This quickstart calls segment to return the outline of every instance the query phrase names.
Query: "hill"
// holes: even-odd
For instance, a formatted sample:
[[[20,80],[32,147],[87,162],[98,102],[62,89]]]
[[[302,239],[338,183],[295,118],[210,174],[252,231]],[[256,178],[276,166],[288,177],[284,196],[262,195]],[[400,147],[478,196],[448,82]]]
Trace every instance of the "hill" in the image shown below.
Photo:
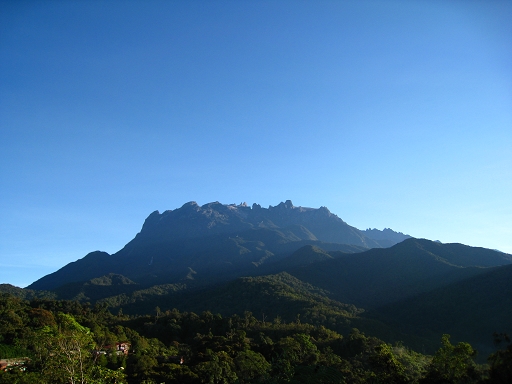
[[[0,284],[0,294],[5,294],[13,296],[22,299],[30,300],[36,298],[55,298],[58,296],[54,292],[33,290],[25,288],[21,288],[10,284]]]
[[[281,262],[282,270],[305,282],[331,292],[331,297],[341,302],[350,303],[363,308],[374,308],[424,292],[486,272],[488,268],[512,263],[512,256],[496,251],[459,244],[441,244],[428,240],[411,238],[389,248],[372,249],[361,253],[351,254],[336,252],[329,252],[330,258],[313,264],[305,263],[297,265],[293,255]],[[316,249],[302,249],[299,259],[307,259],[306,252],[312,259],[320,257]],[[285,260],[289,260],[288,266]]]
[[[493,332],[512,334],[512,268],[512,264],[499,267],[492,268],[479,275],[397,302],[378,308],[371,312],[370,316],[384,322],[394,328],[399,328],[405,332],[421,337],[432,339],[438,338],[444,333],[450,333],[455,340],[470,342],[484,357],[493,351],[492,342]]]
[[[107,275],[92,279],[85,282],[78,282],[65,284],[57,288],[53,291],[59,299],[68,300],[80,300],[94,302],[103,298],[106,297],[118,295],[124,293],[130,293],[140,288],[139,285],[127,278],[121,275],[111,273]]]
[[[109,279],[103,278],[96,281],[107,281],[107,285],[102,285],[103,302],[112,307],[114,312],[122,307],[124,313],[135,314],[151,313],[157,307],[166,310],[176,308],[182,311],[202,312],[206,310],[226,316],[236,313],[252,312],[257,318],[270,319],[279,318],[287,322],[299,320],[320,324],[343,333],[354,327],[390,342],[403,341],[419,350],[431,353],[437,348],[442,333],[453,333],[455,340],[469,340],[488,355],[492,350],[492,331],[508,330],[510,281],[511,256],[496,251],[456,244],[442,244],[422,239],[409,239],[388,249],[374,249],[359,253],[350,253],[323,250],[317,246],[307,245],[274,263],[263,265],[259,271],[267,274],[242,277],[221,283],[194,279],[194,274],[176,284],[163,284],[145,288],[138,284],[127,284],[130,289],[116,295],[106,297],[110,289]],[[93,282],[83,284],[81,291],[84,296],[75,298],[93,298]],[[492,309],[483,313],[477,308],[488,308]],[[453,312],[437,313],[443,308]]]
[[[303,321],[316,322],[321,318],[325,320],[329,317],[333,318],[344,317],[354,317],[363,311],[350,304],[343,304],[327,297],[328,293],[309,284],[301,281],[286,273],[281,274],[251,277],[241,277],[229,282],[219,284],[205,288],[193,289],[186,291],[177,291],[160,296],[154,296],[122,306],[124,313],[138,314],[151,313],[157,305],[163,310],[175,308],[181,311],[188,311],[200,313],[206,310],[226,316],[243,313],[249,311],[259,318],[272,320],[279,316],[284,322],[296,321],[298,314]],[[104,302],[111,303],[108,298]]]

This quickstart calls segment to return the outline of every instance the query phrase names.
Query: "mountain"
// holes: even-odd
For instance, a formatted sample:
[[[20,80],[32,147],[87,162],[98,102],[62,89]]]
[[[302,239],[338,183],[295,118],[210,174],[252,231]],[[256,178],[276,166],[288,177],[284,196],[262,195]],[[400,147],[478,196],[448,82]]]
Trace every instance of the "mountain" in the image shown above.
[[[147,303],[167,301],[166,295],[179,294],[181,300],[185,292],[209,291],[221,281],[230,281],[243,276],[257,278],[285,273],[290,276],[321,291],[328,298],[339,302],[353,304],[361,308],[372,309],[395,302],[488,272],[493,267],[512,263],[512,256],[487,249],[469,247],[459,244],[441,244],[422,239],[409,239],[388,249],[374,249],[358,253],[351,253],[325,250],[313,245],[306,245],[273,263],[269,263],[250,270],[250,274],[241,273],[237,276],[214,279],[199,279],[193,269],[189,269],[186,277],[175,283],[156,284],[152,286],[137,284],[122,276],[112,274],[84,282],[68,283],[54,290],[58,297],[66,299],[78,299],[87,301],[104,300],[114,307],[118,307],[140,303],[133,307],[146,307]],[[120,283],[114,284],[110,283],[114,275]],[[193,310],[185,308],[182,303],[178,306],[184,310]]]
[[[388,249],[372,249],[358,254],[324,250],[317,246],[307,245],[274,263],[262,266],[262,275],[239,277],[230,281],[205,284],[192,280],[178,284],[158,285],[103,299],[114,311],[121,307],[124,313],[135,314],[151,313],[157,306],[164,311],[176,308],[182,311],[202,312],[206,310],[226,316],[235,313],[242,315],[247,310],[258,318],[271,320],[278,317],[287,322],[299,319],[305,322],[320,324],[344,334],[354,327],[392,343],[402,341],[416,350],[431,354],[439,348],[439,341],[443,333],[452,334],[453,340],[470,342],[486,356],[493,351],[492,332],[512,332],[510,323],[512,303],[512,256],[491,250],[457,244],[442,244],[428,240],[411,238]]]
[[[441,244],[429,240],[410,238],[389,248],[377,248],[354,254],[335,252],[328,252],[330,259],[311,248],[302,249],[280,262],[282,270],[299,279],[330,292],[332,298],[341,302],[350,303],[363,308],[374,308],[471,277],[487,272],[489,268],[512,263],[512,256],[492,250],[458,244]],[[315,263],[297,262],[297,260],[320,260],[324,261]]]
[[[200,206],[194,202],[184,204],[181,208],[160,213],[156,211],[150,214],[145,221],[140,232],[123,249],[112,255],[98,251],[90,253],[83,258],[71,263],[31,284],[28,288],[40,290],[52,290],[69,283],[83,282],[112,273],[122,275],[145,286],[173,283],[189,278],[192,270],[195,278],[215,279],[222,276],[226,278],[240,276],[241,272],[251,274],[258,266],[279,260],[305,245],[313,245],[327,249],[338,249],[347,252],[358,252],[371,248],[377,248],[405,239],[406,235],[387,230],[378,235],[371,233],[376,239],[365,236],[363,232],[349,225],[324,207],[318,209],[297,207],[288,200],[274,207],[263,208],[257,204],[226,205],[215,202]]]
[[[492,350],[492,332],[506,332],[510,316],[510,289],[512,256],[498,251],[458,244],[445,244],[424,239],[418,239],[387,229],[361,231],[349,225],[324,207],[316,209],[293,206],[289,200],[275,207],[263,208],[256,204],[252,206],[211,203],[200,206],[192,202],[172,211],[152,212],[145,221],[140,232],[117,253],[94,252],[33,283],[27,291],[4,286],[2,291],[11,291],[20,296],[44,297],[40,290],[48,290],[56,298],[105,303],[113,310],[131,314],[151,313],[157,307],[164,311],[176,309],[195,312],[212,311],[227,315],[249,311],[262,320],[279,318],[287,322],[304,320],[346,333],[353,327],[391,342],[403,340],[418,350],[433,352],[438,346],[440,333],[453,333],[455,339],[474,341],[479,349]]]
[[[363,235],[371,239],[376,241],[383,247],[389,247],[406,239],[411,237],[400,232],[396,232],[389,228],[385,228],[383,231],[373,228],[375,229],[369,229],[362,231]]]
[[[410,334],[425,338],[439,339],[443,333],[451,334],[454,340],[470,342],[479,352],[483,356],[487,356],[492,350],[492,333],[512,333],[512,269],[512,264],[499,267],[486,269],[485,272],[467,279],[460,281],[378,308],[371,312],[372,317]]]

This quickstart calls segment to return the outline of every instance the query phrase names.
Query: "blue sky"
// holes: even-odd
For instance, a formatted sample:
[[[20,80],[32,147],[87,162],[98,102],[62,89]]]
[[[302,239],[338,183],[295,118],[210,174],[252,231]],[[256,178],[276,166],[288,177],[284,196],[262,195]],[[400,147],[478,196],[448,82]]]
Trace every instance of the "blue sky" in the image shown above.
[[[96,1],[1,1],[0,10],[0,282],[23,286],[94,250],[115,253],[133,238],[151,211],[177,208],[189,201],[275,205],[290,198],[296,206],[325,207],[356,228],[389,228],[423,238],[512,251],[512,7],[509,1]]]

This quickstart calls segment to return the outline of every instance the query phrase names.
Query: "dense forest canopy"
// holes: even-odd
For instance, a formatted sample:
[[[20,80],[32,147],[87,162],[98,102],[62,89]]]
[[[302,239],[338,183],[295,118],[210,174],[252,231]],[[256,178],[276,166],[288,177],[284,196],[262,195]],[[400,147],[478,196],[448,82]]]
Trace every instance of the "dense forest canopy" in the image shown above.
[[[413,351],[400,343],[390,344],[354,328],[343,335],[322,325],[304,322],[299,315],[292,321],[284,321],[280,317],[258,319],[249,312],[224,316],[207,311],[197,314],[193,312],[181,312],[175,309],[163,311],[157,306],[150,314],[135,316],[124,315],[121,311],[113,315],[106,304],[95,304],[35,298],[29,301],[6,294],[0,294],[0,358],[9,365],[0,372],[0,383],[273,383],[509,383],[512,366],[512,345],[507,335],[495,335],[502,342],[501,349],[489,357],[487,365],[476,364],[474,360],[476,352],[470,344],[463,342],[451,344],[449,335],[444,335],[435,354],[426,355]]]

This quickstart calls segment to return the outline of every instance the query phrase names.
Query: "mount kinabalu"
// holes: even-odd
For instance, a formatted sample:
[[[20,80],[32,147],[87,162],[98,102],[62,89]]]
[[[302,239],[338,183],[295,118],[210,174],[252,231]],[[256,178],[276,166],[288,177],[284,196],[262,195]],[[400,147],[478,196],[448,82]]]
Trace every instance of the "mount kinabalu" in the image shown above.
[[[349,225],[324,207],[317,209],[296,207],[289,201],[267,209],[258,206],[211,204],[201,206],[189,202],[177,210],[152,213],[146,220],[139,234],[117,253],[94,252],[37,281],[26,289],[0,285],[0,292],[8,291],[20,297],[47,297],[105,303],[114,310],[118,308],[129,314],[150,313],[155,307],[197,312],[209,311],[228,315],[248,311],[262,314],[263,318],[281,317],[288,322],[300,317],[306,321],[316,321],[340,332],[345,332],[354,327],[393,343],[400,340],[415,348],[433,353],[438,347],[439,337],[448,329],[461,341],[469,339],[485,351],[492,351],[492,332],[510,332],[510,304],[512,255],[492,250],[458,244],[444,244],[424,239],[418,239],[386,229],[361,231]]]
[[[349,225],[324,207],[316,208],[296,207],[288,200],[274,207],[264,208],[257,204],[226,205],[216,202],[200,206],[194,202],[185,203],[181,208],[160,213],[156,211],[150,214],[145,221],[141,231],[122,249],[113,255],[103,252],[96,251],[31,284],[29,289],[51,290],[68,283],[84,281],[113,273],[120,274],[144,285],[175,282],[195,274],[206,277],[252,270],[262,264],[279,260],[305,245],[316,245],[327,250],[338,250],[350,253],[361,252],[370,248],[388,247],[410,237],[387,229],[383,231],[373,230],[362,231]]]

